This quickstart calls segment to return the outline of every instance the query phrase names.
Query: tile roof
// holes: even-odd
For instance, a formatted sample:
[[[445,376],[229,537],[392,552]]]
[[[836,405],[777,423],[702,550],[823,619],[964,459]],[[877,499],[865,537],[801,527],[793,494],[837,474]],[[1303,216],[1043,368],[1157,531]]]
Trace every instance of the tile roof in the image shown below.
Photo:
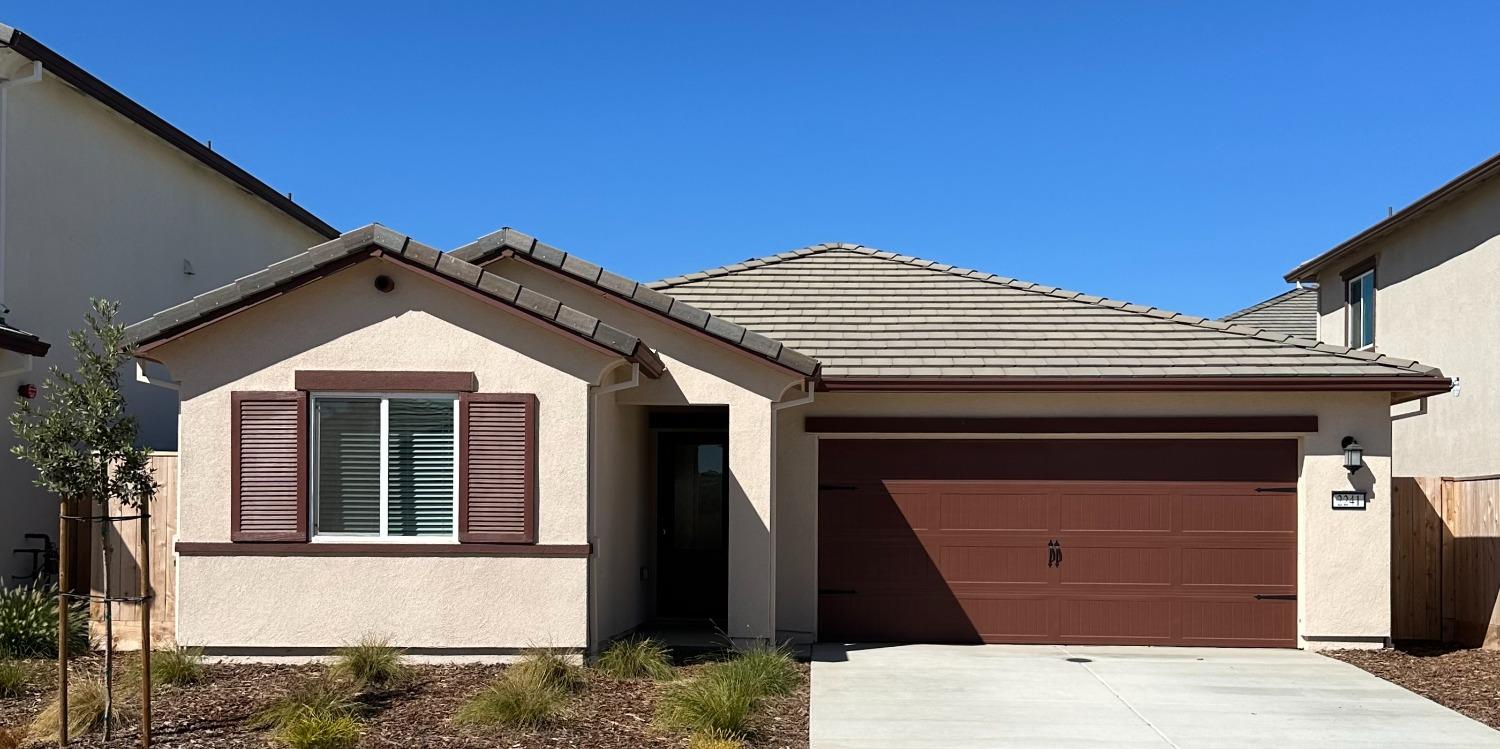
[[[1292,289],[1249,307],[1224,316],[1220,320],[1258,328],[1272,333],[1282,333],[1303,339],[1316,339],[1319,319],[1317,285],[1311,285]]]
[[[638,337],[513,281],[379,225],[370,225],[344,234],[331,240],[131,325],[126,330],[138,348],[158,343],[245,305],[264,299],[319,273],[362,259],[369,251],[380,250],[403,263],[434,274],[505,306],[511,307],[642,365],[648,375],[655,376],[663,370],[660,360]]]
[[[824,377],[1284,377],[1440,376],[1438,370],[1402,359],[1075,292],[851,244],[819,245],[654,282],[650,287],[779,340],[823,361]]]
[[[526,234],[507,227],[450,252],[452,256],[477,265],[485,264],[508,250],[539,265],[562,273],[678,323],[711,335],[761,358],[768,359],[803,375],[814,376],[819,372],[819,362],[814,358],[796,350],[780,341],[692,305],[688,301],[659,293],[648,286],[607,270],[578,256],[539,241]]]

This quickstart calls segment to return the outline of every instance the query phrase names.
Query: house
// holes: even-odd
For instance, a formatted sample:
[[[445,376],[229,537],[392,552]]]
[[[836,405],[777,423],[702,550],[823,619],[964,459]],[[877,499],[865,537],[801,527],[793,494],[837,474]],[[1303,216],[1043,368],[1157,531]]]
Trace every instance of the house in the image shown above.
[[[1390,351],[1439,363],[1456,382],[1452,396],[1419,400],[1393,408],[1394,470],[1398,476],[1425,477],[1453,476],[1466,477],[1500,474],[1500,375],[1493,365],[1500,357],[1500,307],[1494,300],[1493,283],[1500,278],[1500,178],[1499,154],[1464,173],[1387,218],[1286,273],[1287,281],[1319,283],[1320,340],[1372,352]]]
[[[1294,288],[1246,308],[1220,318],[1224,321],[1309,340],[1318,340],[1318,290],[1316,285],[1299,285]]]
[[[0,401],[7,417],[17,393],[38,385],[51,365],[72,366],[66,332],[81,327],[91,296],[121,301],[123,313],[137,318],[293,254],[338,232],[284,195],[22,31],[0,25]],[[4,585],[31,575],[33,558],[11,550],[44,545],[25,534],[57,535],[56,501],[33,485],[34,469],[9,453],[14,439],[8,426],[0,428],[0,578]],[[177,401],[170,392],[129,381],[124,386],[145,445],[160,450],[176,449]]]
[[[1441,372],[1414,362],[1044,286],[855,245],[829,243],[643,285],[509,228],[445,253],[378,225],[346,234],[131,326],[141,356],[168,368],[181,400],[177,640],[219,654],[305,657],[375,631],[423,656],[505,656],[529,644],[592,652],[610,638],[665,622],[711,622],[734,640],[1097,643],[1360,647],[1384,645],[1390,632],[1390,406],[1449,389]]]

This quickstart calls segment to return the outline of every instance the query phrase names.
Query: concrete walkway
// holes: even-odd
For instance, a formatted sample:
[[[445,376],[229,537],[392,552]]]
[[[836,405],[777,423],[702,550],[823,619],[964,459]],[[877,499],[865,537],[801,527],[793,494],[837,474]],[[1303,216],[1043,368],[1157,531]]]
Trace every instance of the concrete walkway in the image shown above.
[[[1020,646],[817,646],[813,650],[811,713],[812,749],[955,749],[1011,747],[1255,747],[1327,749],[1385,747],[1500,747],[1500,733],[1352,666],[1312,653],[1290,650]]]

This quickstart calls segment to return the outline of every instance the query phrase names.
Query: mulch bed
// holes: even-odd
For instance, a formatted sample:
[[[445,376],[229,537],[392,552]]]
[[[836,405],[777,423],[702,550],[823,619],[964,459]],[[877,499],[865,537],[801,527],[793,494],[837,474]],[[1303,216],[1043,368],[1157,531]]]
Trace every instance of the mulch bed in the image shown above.
[[[411,683],[398,690],[361,697],[369,708],[360,746],[386,749],[500,747],[508,749],[634,749],[643,747],[680,749],[688,745],[688,737],[663,731],[652,724],[654,704],[662,685],[647,681],[618,681],[592,673],[563,723],[535,732],[478,729],[453,725],[451,718],[466,700],[498,677],[504,665],[413,665]],[[154,745],[162,747],[213,747],[265,749],[271,742],[268,732],[246,725],[256,712],[299,680],[316,676],[322,667],[309,665],[209,664],[205,683],[188,687],[158,686],[153,702]],[[802,663],[803,684],[796,694],[766,701],[759,732],[744,745],[753,749],[806,749],[808,745],[808,666]],[[55,683],[48,675],[22,697],[0,698],[0,747],[5,747],[4,729],[10,729],[18,735],[51,698]],[[124,729],[113,738],[108,747],[135,747],[139,741],[134,729]],[[78,742],[80,746],[101,746],[99,735]],[[97,663],[84,662],[79,669],[98,673]],[[686,666],[680,671],[687,676],[702,666]]]
[[[1496,729],[1500,729],[1500,651],[1454,648],[1431,644],[1399,644],[1395,649],[1331,651],[1327,654],[1408,689]]]

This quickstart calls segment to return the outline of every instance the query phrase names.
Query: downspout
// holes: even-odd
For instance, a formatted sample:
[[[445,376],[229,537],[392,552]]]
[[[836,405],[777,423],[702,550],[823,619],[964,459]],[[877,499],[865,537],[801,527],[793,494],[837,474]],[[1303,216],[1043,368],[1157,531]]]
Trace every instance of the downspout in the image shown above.
[[[598,448],[597,430],[598,401],[602,396],[637,387],[640,383],[640,365],[632,363],[630,379],[622,382],[605,385],[590,385],[587,421],[588,425],[587,439],[588,468],[586,482],[587,489],[586,534],[591,551],[587,561],[586,580],[586,640],[584,657],[588,659],[596,655],[600,644],[598,631],[596,565],[599,547],[595,529],[597,500]],[[616,367],[612,367],[600,379],[601,383]]]
[[[6,239],[8,226],[7,217],[10,209],[6,191],[8,168],[8,100],[10,90],[41,81],[43,76],[43,67],[41,61],[32,61],[30,73],[24,77],[0,81],[0,305],[4,302],[6,283],[5,262],[7,254]]]
[[[785,410],[802,406],[812,403],[815,397],[815,381],[811,377],[803,381],[804,395],[791,400],[772,403],[773,420],[771,434],[772,484],[772,497],[770,505],[770,522],[771,540],[770,567],[769,571],[772,593],[772,599],[770,603],[771,617],[770,627],[773,645],[781,645],[778,641],[779,632],[775,614],[775,603],[778,593],[777,574],[778,537],[776,531],[779,525],[776,516],[779,502],[780,472],[777,458],[779,450],[780,413]]]

